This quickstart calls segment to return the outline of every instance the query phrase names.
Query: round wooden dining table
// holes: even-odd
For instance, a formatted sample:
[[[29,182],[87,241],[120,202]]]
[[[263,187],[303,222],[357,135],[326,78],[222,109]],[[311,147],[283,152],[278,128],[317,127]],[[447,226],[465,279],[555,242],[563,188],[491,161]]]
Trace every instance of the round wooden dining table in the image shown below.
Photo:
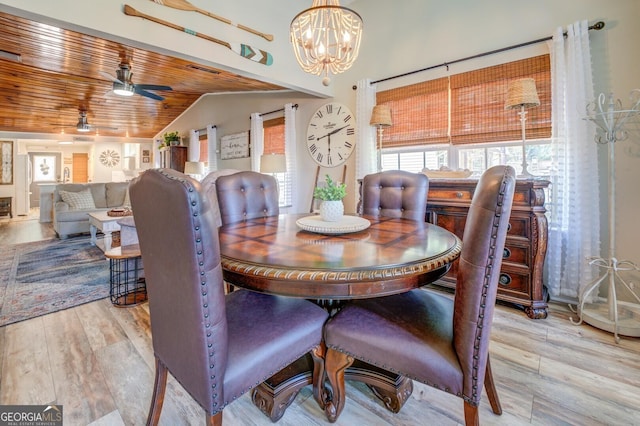
[[[319,218],[308,215],[283,215],[253,219],[220,226],[219,234],[223,273],[225,281],[235,286],[264,293],[312,300],[332,312],[351,299],[380,297],[409,291],[433,282],[444,275],[460,254],[462,243],[454,234],[433,224],[397,218],[345,217],[346,226],[314,226]],[[312,361],[310,355],[301,358],[254,389],[252,396],[253,402],[275,422],[282,416],[301,388],[312,383]],[[358,361],[345,374],[345,379],[364,381],[391,411],[398,412],[413,390],[411,380]]]

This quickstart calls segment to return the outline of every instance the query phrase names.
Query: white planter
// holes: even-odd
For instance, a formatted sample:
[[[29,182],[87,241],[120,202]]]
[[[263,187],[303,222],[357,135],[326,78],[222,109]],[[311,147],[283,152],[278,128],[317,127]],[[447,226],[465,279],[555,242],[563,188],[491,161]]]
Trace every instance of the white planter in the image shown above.
[[[333,201],[322,201],[320,205],[320,215],[323,221],[330,222],[334,222],[339,221],[342,217],[344,213],[344,205],[342,200],[337,200]]]

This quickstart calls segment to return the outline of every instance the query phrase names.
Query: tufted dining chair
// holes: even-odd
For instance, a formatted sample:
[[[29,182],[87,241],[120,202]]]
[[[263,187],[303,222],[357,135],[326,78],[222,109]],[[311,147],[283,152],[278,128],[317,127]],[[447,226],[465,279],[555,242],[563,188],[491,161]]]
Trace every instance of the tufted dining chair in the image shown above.
[[[219,205],[217,197],[217,190],[216,184],[219,177],[237,173],[241,170],[233,169],[220,169],[209,173],[202,179],[201,184],[202,190],[216,208],[215,221],[218,226],[221,226],[222,223],[219,210]]]
[[[455,295],[453,299],[428,290],[420,289],[384,298],[360,300],[347,305],[325,325],[325,343],[327,347],[325,366],[327,375],[333,394],[329,391],[324,411],[331,422],[335,421],[343,409],[345,400],[344,371],[356,358],[460,397],[464,402],[465,425],[479,425],[478,407],[484,383],[493,412],[500,415],[502,411],[494,383],[489,360],[489,341],[502,257],[515,188],[515,172],[511,166],[496,166],[486,171],[479,180],[469,209],[463,236],[463,246],[460,258]]]
[[[131,200],[145,269],[156,371],[154,389],[146,424],[157,425],[161,414],[168,372],[172,375],[205,411],[207,425],[222,425],[222,410],[233,401],[297,359],[310,351],[314,362],[314,384],[322,374],[322,363],[314,351],[320,350],[323,325],[329,315],[325,310],[306,300],[273,296],[240,289],[224,296],[220,251],[213,209],[207,197],[203,195],[200,183],[185,175],[170,169],[152,169],[145,172],[131,183]]]
[[[361,214],[377,217],[391,217],[425,221],[428,190],[428,177],[421,173],[415,173],[399,170],[391,170],[368,175],[363,178],[361,189],[361,208],[358,209]]]
[[[244,171],[219,177],[216,182],[216,189],[222,225],[259,217],[279,216],[279,207],[278,184],[276,179],[272,176],[252,171]]]

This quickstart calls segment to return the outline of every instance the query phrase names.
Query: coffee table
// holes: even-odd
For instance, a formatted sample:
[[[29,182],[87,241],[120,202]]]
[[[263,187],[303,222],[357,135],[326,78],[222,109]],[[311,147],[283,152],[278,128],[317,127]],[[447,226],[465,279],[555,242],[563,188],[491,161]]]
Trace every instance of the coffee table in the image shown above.
[[[91,240],[91,244],[99,247],[104,251],[108,251],[111,249],[112,241],[112,232],[116,231],[120,231],[120,226],[117,222],[122,219],[122,217],[116,216],[109,216],[106,211],[98,212],[89,213],[89,217]],[[104,234],[103,246],[99,245],[96,236],[98,229]]]

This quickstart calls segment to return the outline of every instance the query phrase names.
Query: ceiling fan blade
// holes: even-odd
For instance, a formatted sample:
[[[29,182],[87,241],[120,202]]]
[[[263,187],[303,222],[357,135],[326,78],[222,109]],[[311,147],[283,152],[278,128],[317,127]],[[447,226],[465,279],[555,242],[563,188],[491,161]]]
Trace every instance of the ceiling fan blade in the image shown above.
[[[135,93],[140,95],[146,97],[160,101],[164,100],[164,97],[158,95],[148,91],[140,89],[136,86],[135,91]]]
[[[135,86],[136,90],[140,89],[145,90],[161,90],[170,91],[173,89],[169,86],[160,85],[142,84],[135,84]]]
[[[102,126],[90,125],[90,128],[93,130],[110,130],[115,131],[119,129],[116,127],[106,126]]]
[[[108,79],[111,81],[123,84],[120,80],[104,71],[99,71],[99,74]]]

